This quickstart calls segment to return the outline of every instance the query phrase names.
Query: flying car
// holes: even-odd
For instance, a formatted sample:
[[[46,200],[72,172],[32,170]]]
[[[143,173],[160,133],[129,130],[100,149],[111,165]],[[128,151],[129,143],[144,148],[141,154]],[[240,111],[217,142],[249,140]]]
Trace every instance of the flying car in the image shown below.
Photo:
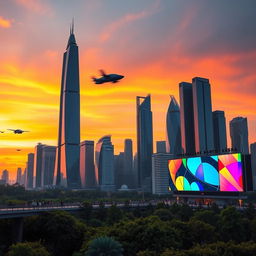
[[[7,129],[14,132],[14,134],[22,134],[24,132],[30,132],[28,131],[27,131],[19,129]]]
[[[103,76],[99,78],[93,77],[92,76],[92,80],[93,80],[95,84],[101,84],[109,82],[114,83],[120,82],[118,81],[123,78],[125,77],[123,75],[115,74],[107,74],[103,71],[105,70],[99,70],[101,75]]]

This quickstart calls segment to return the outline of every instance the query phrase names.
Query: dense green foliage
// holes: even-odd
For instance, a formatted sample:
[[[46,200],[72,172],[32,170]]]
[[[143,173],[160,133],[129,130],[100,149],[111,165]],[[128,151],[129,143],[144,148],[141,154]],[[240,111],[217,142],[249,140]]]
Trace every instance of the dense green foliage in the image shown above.
[[[38,242],[27,242],[23,243],[18,243],[11,246],[7,254],[7,256],[50,256],[49,252]]]
[[[106,251],[113,249],[117,254],[112,253],[107,255],[140,256],[237,256],[251,256],[256,255],[256,213],[252,203],[245,209],[236,208],[231,206],[221,209],[215,205],[205,208],[192,208],[185,204],[178,204],[166,205],[162,202],[156,206],[150,205],[142,207],[129,207],[128,201],[123,209],[113,205],[107,209],[102,202],[97,209],[92,207],[91,200],[87,198],[84,202],[82,211],[74,215],[59,211],[24,218],[24,224],[23,243],[14,244],[13,235],[15,223],[14,219],[6,220],[0,220],[0,255],[8,256],[23,255],[35,255],[33,251],[38,250],[37,255],[68,256],[82,256],[91,255],[102,248]],[[70,195],[77,192],[61,191],[55,192]],[[125,197],[119,200],[127,201]],[[22,189],[17,186],[17,190]]]

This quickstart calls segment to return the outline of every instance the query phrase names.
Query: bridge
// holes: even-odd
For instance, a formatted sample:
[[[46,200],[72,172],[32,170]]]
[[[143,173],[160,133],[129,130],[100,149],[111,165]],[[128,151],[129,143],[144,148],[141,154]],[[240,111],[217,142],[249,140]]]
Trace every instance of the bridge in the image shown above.
[[[43,213],[48,212],[59,210],[68,212],[72,213],[80,211],[84,210],[83,209],[83,207],[81,203],[75,203],[71,204],[65,205],[41,206],[34,206],[14,207],[0,208],[0,219],[4,219],[19,218],[27,217],[35,215],[39,215]],[[158,205],[156,204],[160,202],[133,202],[128,204],[122,203],[113,204],[111,203],[105,203],[103,207],[108,208],[114,205],[118,207],[118,208],[131,207],[131,208],[136,207],[145,207],[151,204],[152,205]],[[92,204],[92,208],[95,209],[101,208],[99,203]]]

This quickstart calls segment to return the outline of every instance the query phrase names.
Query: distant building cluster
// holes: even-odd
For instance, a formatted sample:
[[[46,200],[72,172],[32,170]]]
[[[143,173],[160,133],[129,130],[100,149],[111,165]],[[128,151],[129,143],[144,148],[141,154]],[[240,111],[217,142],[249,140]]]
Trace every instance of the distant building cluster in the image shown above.
[[[124,151],[114,156],[114,146],[109,135],[104,136],[96,142],[90,140],[80,141],[80,94],[78,48],[72,28],[63,60],[60,100],[59,130],[57,147],[41,144],[36,145],[33,153],[28,154],[26,167],[23,172],[21,168],[17,169],[16,183],[24,186],[28,189],[44,189],[56,187],[64,187],[70,189],[97,189],[110,192],[119,190],[123,191],[136,190],[157,194],[168,194],[169,178],[168,161],[172,159],[199,155],[224,154],[230,152],[239,152],[245,155],[252,168],[252,173],[254,189],[256,189],[256,143],[251,144],[250,149],[251,155],[249,155],[248,130],[247,117],[235,117],[229,122],[232,148],[227,148],[227,138],[225,112],[221,110],[212,111],[211,86],[208,79],[199,77],[192,78],[192,82],[179,82],[179,104],[173,95],[171,96],[166,115],[166,141],[157,141],[156,146],[156,153],[153,152],[153,124],[150,95],[143,97],[137,95],[136,102],[137,132],[137,153],[133,154],[133,142],[128,138],[124,140]],[[9,184],[9,172],[5,169],[1,175],[0,184]]]

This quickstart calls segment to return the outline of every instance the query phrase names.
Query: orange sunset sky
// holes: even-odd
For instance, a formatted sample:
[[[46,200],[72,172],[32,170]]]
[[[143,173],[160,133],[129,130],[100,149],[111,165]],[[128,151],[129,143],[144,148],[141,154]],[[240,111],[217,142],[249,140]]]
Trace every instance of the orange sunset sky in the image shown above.
[[[255,0],[133,0],[77,0],[73,1],[63,0],[0,0],[0,125],[0,129],[6,133],[0,133],[0,172],[6,168],[11,172],[11,178],[14,179],[17,167],[25,167],[28,153],[33,151],[34,146],[39,142],[51,145],[57,145],[59,100],[62,58],[68,39],[71,20],[75,18],[75,36],[79,47],[81,102],[81,140],[90,139],[96,141],[104,135],[111,134],[116,153],[123,151],[123,140],[132,137],[136,151],[136,95],[145,96],[150,93],[152,98],[154,141],[165,140],[165,117],[170,99],[169,95],[173,95],[179,100],[178,83],[182,81],[191,81],[194,76],[210,78],[213,110],[225,110],[228,133],[228,143],[230,147],[229,121],[236,116],[248,117],[249,143],[256,141],[256,8]],[[126,77],[119,83],[97,86],[92,83],[91,76],[96,75],[101,68],[107,72],[121,74]],[[5,131],[9,128],[29,130],[31,132],[20,135]],[[22,151],[16,151],[17,147]]]

